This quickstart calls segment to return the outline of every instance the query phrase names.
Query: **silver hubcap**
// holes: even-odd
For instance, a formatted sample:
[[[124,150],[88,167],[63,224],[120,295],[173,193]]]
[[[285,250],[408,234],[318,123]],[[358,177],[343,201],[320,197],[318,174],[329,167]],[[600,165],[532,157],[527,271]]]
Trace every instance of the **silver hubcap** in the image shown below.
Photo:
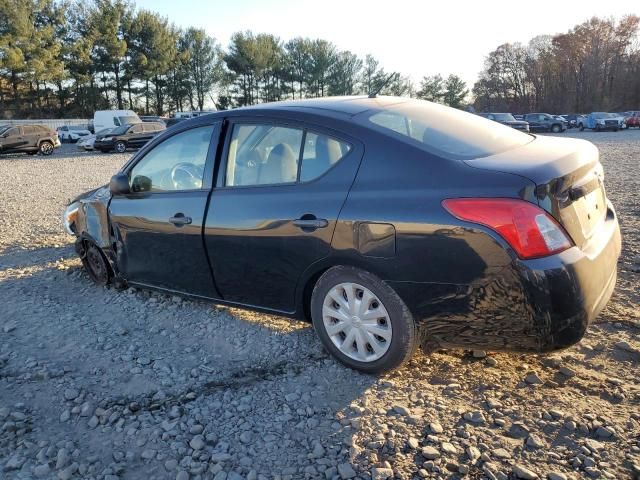
[[[116,145],[116,149],[118,153],[123,153],[126,149],[125,145],[121,143],[119,143]]]
[[[355,283],[341,283],[330,290],[324,300],[322,313],[324,328],[334,345],[345,355],[355,360],[363,362],[371,362],[379,359],[387,352],[390,346],[392,337],[392,327],[388,312],[376,295],[367,288]]]

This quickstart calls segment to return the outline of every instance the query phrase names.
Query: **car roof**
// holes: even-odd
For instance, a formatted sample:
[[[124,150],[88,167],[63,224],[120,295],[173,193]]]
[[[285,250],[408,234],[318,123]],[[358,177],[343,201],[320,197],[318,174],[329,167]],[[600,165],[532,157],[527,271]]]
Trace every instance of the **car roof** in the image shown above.
[[[255,111],[259,112],[264,110],[277,111],[299,111],[302,109],[320,114],[324,112],[331,114],[339,114],[350,117],[371,110],[380,110],[392,105],[414,101],[408,98],[387,96],[378,96],[371,98],[367,96],[346,96],[340,97],[336,96],[301,100],[290,100],[277,102],[265,103],[236,109],[226,112],[239,112],[246,113],[251,111]]]

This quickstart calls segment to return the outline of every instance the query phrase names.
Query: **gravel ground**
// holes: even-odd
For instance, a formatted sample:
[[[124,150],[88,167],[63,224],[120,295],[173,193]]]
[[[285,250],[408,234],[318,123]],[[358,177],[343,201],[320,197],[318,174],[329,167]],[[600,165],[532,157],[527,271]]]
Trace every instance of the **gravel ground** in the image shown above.
[[[61,229],[60,216],[64,203],[75,194],[106,182],[128,155],[78,153],[66,145],[52,157],[9,156],[0,158],[0,216],[5,223],[0,235],[0,478],[105,479],[313,479],[456,478],[523,479],[631,478],[640,476],[640,382],[638,378],[640,315],[640,212],[638,170],[640,163],[640,130],[614,133],[569,133],[595,142],[601,150],[609,196],[617,207],[625,239],[617,289],[608,307],[578,346],[547,356],[476,352],[446,351],[426,356],[419,352],[407,367],[381,377],[362,375],[339,366],[323,352],[309,324],[131,289],[123,292],[93,286],[73,253],[71,239]]]

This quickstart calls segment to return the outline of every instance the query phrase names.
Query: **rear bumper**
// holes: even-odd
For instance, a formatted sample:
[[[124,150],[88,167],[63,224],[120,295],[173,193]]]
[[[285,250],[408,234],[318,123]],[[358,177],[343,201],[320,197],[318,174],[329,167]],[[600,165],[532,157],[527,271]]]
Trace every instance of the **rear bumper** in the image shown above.
[[[611,207],[603,227],[584,249],[574,247],[553,256],[528,261],[516,260],[499,272],[472,285],[447,285],[410,282],[389,282],[408,306],[423,331],[426,343],[441,348],[475,348],[529,352],[544,352],[566,348],[580,341],[589,326],[607,304],[615,287],[617,272],[617,262],[621,249],[621,238],[617,217]]]

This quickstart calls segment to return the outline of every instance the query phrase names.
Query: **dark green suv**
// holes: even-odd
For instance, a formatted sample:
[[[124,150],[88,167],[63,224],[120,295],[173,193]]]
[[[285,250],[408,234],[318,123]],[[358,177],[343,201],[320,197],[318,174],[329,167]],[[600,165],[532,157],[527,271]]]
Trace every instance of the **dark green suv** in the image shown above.
[[[55,149],[61,145],[57,134],[53,129],[40,125],[6,125],[0,127],[0,154],[15,153],[21,153],[36,154],[39,152],[44,155],[51,155]]]

